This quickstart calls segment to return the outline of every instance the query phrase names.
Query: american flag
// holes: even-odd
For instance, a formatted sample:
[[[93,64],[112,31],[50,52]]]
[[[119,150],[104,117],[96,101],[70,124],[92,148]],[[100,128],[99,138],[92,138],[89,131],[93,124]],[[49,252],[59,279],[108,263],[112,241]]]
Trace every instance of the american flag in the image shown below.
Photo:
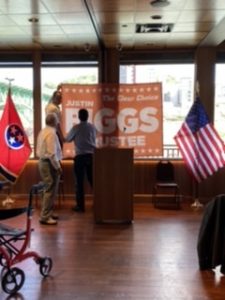
[[[199,97],[197,97],[184,121],[184,122],[174,138],[179,149],[180,149],[182,156],[194,177],[198,182],[200,182],[215,173],[218,169],[223,167],[225,163],[225,151],[224,143],[209,120],[209,118],[201,102]]]

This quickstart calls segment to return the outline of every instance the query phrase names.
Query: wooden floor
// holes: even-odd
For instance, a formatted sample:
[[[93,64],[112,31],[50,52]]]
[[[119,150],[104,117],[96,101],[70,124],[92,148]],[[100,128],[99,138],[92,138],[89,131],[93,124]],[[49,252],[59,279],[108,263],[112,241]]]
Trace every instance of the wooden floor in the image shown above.
[[[182,300],[225,299],[225,278],[218,270],[199,272],[196,246],[197,238],[202,215],[202,210],[195,211],[190,207],[190,203],[182,204],[182,210],[172,210],[154,209],[151,204],[134,204],[134,221],[132,225],[110,224],[94,224],[92,206],[90,202],[85,214],[78,214],[71,211],[72,202],[65,201],[59,211],[60,219],[57,226],[49,226],[39,225],[38,218],[39,210],[35,208],[32,224],[35,229],[32,235],[31,248],[43,256],[50,256],[53,260],[53,268],[49,277],[43,279],[39,271],[39,266],[31,259],[24,261],[17,266],[25,272],[26,277],[24,285],[16,297],[11,297],[0,290],[0,299],[53,300],[115,300]],[[26,218],[19,216],[10,223],[17,226]]]

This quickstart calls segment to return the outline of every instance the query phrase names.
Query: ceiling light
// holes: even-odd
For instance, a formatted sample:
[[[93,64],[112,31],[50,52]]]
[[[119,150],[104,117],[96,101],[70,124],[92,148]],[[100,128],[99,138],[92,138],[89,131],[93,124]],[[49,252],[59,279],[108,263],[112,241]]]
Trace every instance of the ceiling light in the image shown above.
[[[151,16],[151,19],[155,20],[159,20],[163,18],[162,17],[161,15],[155,15]]]
[[[149,3],[154,7],[160,8],[161,7],[165,7],[169,5],[171,3],[167,0],[154,0]]]

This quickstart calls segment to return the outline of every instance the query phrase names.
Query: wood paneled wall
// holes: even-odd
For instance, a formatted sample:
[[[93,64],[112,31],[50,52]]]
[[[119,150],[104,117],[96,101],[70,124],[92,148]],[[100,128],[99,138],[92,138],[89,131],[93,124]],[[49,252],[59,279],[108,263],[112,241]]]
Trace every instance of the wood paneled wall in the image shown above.
[[[133,187],[135,198],[134,196],[135,201],[145,202],[151,200],[152,191],[155,180],[155,169],[157,161],[155,160],[139,160],[134,162],[134,187]],[[28,196],[31,186],[41,180],[40,179],[37,163],[37,160],[29,160],[19,178],[12,188],[11,194],[17,198],[23,198]],[[199,198],[206,202],[216,195],[225,193],[225,169],[222,169],[211,177],[198,185],[198,190]],[[180,186],[182,195],[184,195],[184,199],[192,199],[195,194],[195,185],[183,161],[174,161],[176,179]],[[74,198],[74,192],[75,188],[73,172],[73,160],[63,160],[64,184],[65,198]],[[93,194],[90,188],[87,184],[86,188],[87,194]]]

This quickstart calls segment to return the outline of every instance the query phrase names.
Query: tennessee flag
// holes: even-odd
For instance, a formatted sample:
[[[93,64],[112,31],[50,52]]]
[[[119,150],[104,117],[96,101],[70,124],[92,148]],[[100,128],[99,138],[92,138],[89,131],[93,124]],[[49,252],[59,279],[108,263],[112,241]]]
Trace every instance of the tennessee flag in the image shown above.
[[[7,179],[12,182],[15,182],[18,177],[31,153],[31,148],[19,116],[17,112],[11,97],[11,91],[9,87],[7,98],[6,102],[0,123],[0,173]]]

